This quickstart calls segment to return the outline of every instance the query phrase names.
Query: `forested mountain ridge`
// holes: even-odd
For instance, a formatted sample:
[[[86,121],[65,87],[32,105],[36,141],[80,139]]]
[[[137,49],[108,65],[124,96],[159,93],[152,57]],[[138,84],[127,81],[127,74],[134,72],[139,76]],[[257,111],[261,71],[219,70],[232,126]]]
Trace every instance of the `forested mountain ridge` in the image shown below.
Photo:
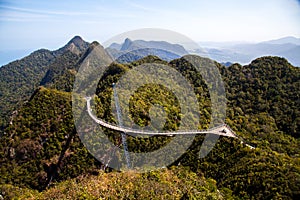
[[[24,58],[10,63],[0,68],[0,131],[2,132],[9,122],[9,118],[14,110],[21,106],[24,101],[28,100],[31,95],[38,86],[46,84],[52,74],[60,75],[57,71],[54,73],[50,73],[56,68],[60,68],[61,70],[65,70],[66,66],[70,66],[72,61],[78,59],[83,52],[87,49],[89,44],[87,42],[83,41],[81,37],[75,36],[63,47],[57,50],[53,51],[42,49],[36,51]],[[76,59],[70,58],[67,60],[62,57],[77,56]]]
[[[13,62],[0,68],[0,106],[0,124],[2,131],[9,121],[9,116],[13,113],[11,112],[19,107],[17,106],[21,106],[24,100],[28,99],[32,93],[39,85],[41,80],[45,74],[49,65],[56,59],[54,53],[48,50],[39,50],[22,59]]]
[[[0,195],[9,198],[17,197],[22,198],[35,194],[37,199],[44,194],[50,198],[84,198],[112,197],[108,195],[119,194],[121,199],[131,195],[137,197],[150,197],[154,194],[165,194],[175,187],[179,190],[173,194],[184,199],[197,198],[230,199],[234,198],[255,199],[297,199],[300,195],[300,182],[299,101],[300,69],[289,64],[285,59],[277,57],[264,57],[256,59],[246,66],[235,64],[227,68],[216,62],[224,82],[228,101],[226,121],[234,131],[257,148],[250,149],[236,139],[221,137],[214,149],[207,157],[199,160],[199,151],[204,136],[197,136],[192,145],[184,155],[165,170],[138,175],[133,172],[124,173],[110,172],[104,175],[100,170],[102,164],[91,156],[80,140],[74,128],[71,106],[71,92],[74,78],[80,64],[97,43],[93,43],[88,47],[84,46],[85,51],[65,51],[51,61],[40,80],[28,101],[18,108],[4,134],[0,139],[0,150],[1,178]],[[204,127],[209,124],[211,111],[209,95],[201,76],[196,71],[183,57],[169,62],[163,61],[153,55],[128,64],[112,63],[97,86],[97,116],[111,122],[116,122],[110,111],[111,84],[117,82],[123,74],[143,63],[162,63],[177,70],[192,84],[199,100],[199,106],[202,117],[199,123]],[[149,101],[149,94],[154,95],[156,103],[161,103],[167,108],[171,105],[173,112],[177,113],[176,101],[172,100],[172,95],[164,92],[165,88],[156,86],[152,87],[146,86],[138,91],[133,101],[137,103],[132,115],[134,119],[142,127],[149,123],[149,107],[153,102]],[[129,136],[128,141],[130,151],[142,152],[159,148],[173,138],[155,137],[137,140]],[[171,115],[167,115],[168,123],[165,128],[176,130],[176,119]],[[119,132],[108,131],[111,141],[119,140]],[[54,178],[49,189],[40,194],[35,190],[44,190],[50,177]],[[139,190],[142,184],[146,188],[151,188],[151,194]],[[76,185],[83,180],[82,185],[78,186],[81,190],[71,189]],[[114,191],[101,183],[113,185]],[[194,190],[186,190],[185,184],[190,185]],[[27,191],[20,194],[16,191]],[[37,87],[41,82],[43,87]],[[133,189],[136,183],[138,188]],[[112,182],[118,179],[118,183]]]
[[[238,107],[242,108],[243,114],[251,114],[266,113],[274,118],[276,124],[279,130],[296,138],[300,138],[300,109],[299,111],[300,103],[300,69],[297,67],[293,67],[286,59],[277,57],[263,57],[255,60],[246,66],[234,65],[228,68],[225,75],[227,79],[226,83],[228,84],[228,101],[233,105],[238,105]]]

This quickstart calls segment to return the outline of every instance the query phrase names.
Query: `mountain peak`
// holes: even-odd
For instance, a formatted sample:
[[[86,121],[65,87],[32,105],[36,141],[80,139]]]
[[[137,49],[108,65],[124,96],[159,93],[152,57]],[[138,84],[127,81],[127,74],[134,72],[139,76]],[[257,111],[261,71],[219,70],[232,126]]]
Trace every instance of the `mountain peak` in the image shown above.
[[[131,39],[127,38],[126,38],[124,42],[125,43],[131,43],[133,41]]]
[[[249,66],[253,68],[262,68],[267,69],[268,72],[273,73],[277,72],[283,69],[287,69],[292,68],[292,66],[285,58],[276,56],[266,56],[258,58],[257,58],[250,63]]]
[[[85,41],[79,36],[74,36],[65,46],[58,50],[58,54],[63,53],[66,51],[71,51],[73,53],[78,55],[82,53],[88,48],[89,44],[89,43]]]
[[[133,42],[128,38],[126,38],[121,48],[121,51],[128,50],[130,46],[131,46]]]
[[[81,44],[85,42],[80,36],[75,36],[67,43],[70,44],[72,43],[75,44],[76,46]]]

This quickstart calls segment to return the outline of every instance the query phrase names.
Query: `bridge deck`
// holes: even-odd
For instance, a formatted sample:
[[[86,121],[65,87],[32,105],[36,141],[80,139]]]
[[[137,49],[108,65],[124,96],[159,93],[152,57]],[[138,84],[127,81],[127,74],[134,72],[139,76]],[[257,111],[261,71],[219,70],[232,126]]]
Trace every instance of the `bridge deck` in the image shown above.
[[[192,130],[186,131],[166,132],[157,132],[145,131],[134,129],[133,129],[126,127],[120,127],[109,123],[97,118],[95,115],[94,116],[90,107],[90,103],[91,97],[86,97],[87,105],[87,109],[88,113],[93,120],[97,123],[104,127],[114,130],[126,133],[131,133],[147,135],[160,135],[164,136],[177,135],[184,135],[205,134],[213,134],[230,137],[238,138],[238,137],[235,133],[228,125],[224,124],[221,125],[210,129],[204,130]]]

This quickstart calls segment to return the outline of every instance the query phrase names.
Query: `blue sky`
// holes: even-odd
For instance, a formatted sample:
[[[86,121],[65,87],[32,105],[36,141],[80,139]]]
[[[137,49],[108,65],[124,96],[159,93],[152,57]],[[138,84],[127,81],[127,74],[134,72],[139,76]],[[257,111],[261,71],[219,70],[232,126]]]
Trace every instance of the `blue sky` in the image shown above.
[[[53,0],[49,1],[35,0],[0,0],[0,40],[1,44],[0,48],[0,52],[18,49],[27,49],[31,50],[42,48],[55,49],[63,45],[71,38],[75,35],[79,35],[88,41],[98,40],[101,43],[115,35],[123,32],[141,28],[162,28],[176,31],[189,37],[195,41],[261,41],[274,39],[286,36],[293,36],[300,37],[300,2],[295,0],[253,0],[249,1],[237,0],[128,0],[96,0],[74,1],[68,0]]]

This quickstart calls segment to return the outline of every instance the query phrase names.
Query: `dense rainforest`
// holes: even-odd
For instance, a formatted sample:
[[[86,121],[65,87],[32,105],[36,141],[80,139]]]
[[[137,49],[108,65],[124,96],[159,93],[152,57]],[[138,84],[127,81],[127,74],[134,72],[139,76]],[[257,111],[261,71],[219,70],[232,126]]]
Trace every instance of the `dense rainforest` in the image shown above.
[[[1,172],[0,193],[4,199],[18,198],[49,199],[57,198],[88,199],[106,198],[119,199],[149,198],[168,199],[300,199],[300,130],[300,69],[291,65],[286,59],[277,57],[265,57],[257,58],[248,65],[233,64],[227,67],[215,62],[223,80],[227,98],[226,123],[245,141],[255,147],[253,150],[236,138],[220,137],[212,151],[205,158],[199,158],[199,150],[204,139],[204,135],[197,135],[185,153],[166,168],[141,173],[133,171],[120,172],[110,168],[105,168],[103,163],[94,158],[82,143],[76,131],[72,111],[72,93],[74,79],[83,60],[96,46],[101,46],[96,42],[89,44],[77,36],[65,46],[57,51],[39,50],[25,58],[11,63],[0,68],[1,108],[0,168]],[[149,56],[129,63],[112,63],[107,69],[97,85],[95,97],[95,112],[97,116],[111,123],[117,123],[116,116],[112,114],[112,84],[118,82],[124,74],[144,64],[163,64],[179,72],[192,86],[198,102],[200,117],[198,124],[199,129],[208,128],[211,118],[211,99],[203,77],[197,71],[186,59],[180,58],[167,62],[155,56]],[[180,105],[176,96],[163,85],[149,84],[141,87],[132,95],[129,105],[130,117],[137,125],[155,130],[158,125],[151,123],[151,115],[164,115],[160,111],[165,110],[165,122],[162,126],[164,130],[179,130],[180,120],[185,117],[180,113]],[[174,137],[158,136],[141,138],[127,137],[129,151],[139,153],[158,149],[169,143]],[[120,144],[120,132],[105,130],[105,134],[116,144]],[[152,110],[152,105],[158,105],[164,109]]]

